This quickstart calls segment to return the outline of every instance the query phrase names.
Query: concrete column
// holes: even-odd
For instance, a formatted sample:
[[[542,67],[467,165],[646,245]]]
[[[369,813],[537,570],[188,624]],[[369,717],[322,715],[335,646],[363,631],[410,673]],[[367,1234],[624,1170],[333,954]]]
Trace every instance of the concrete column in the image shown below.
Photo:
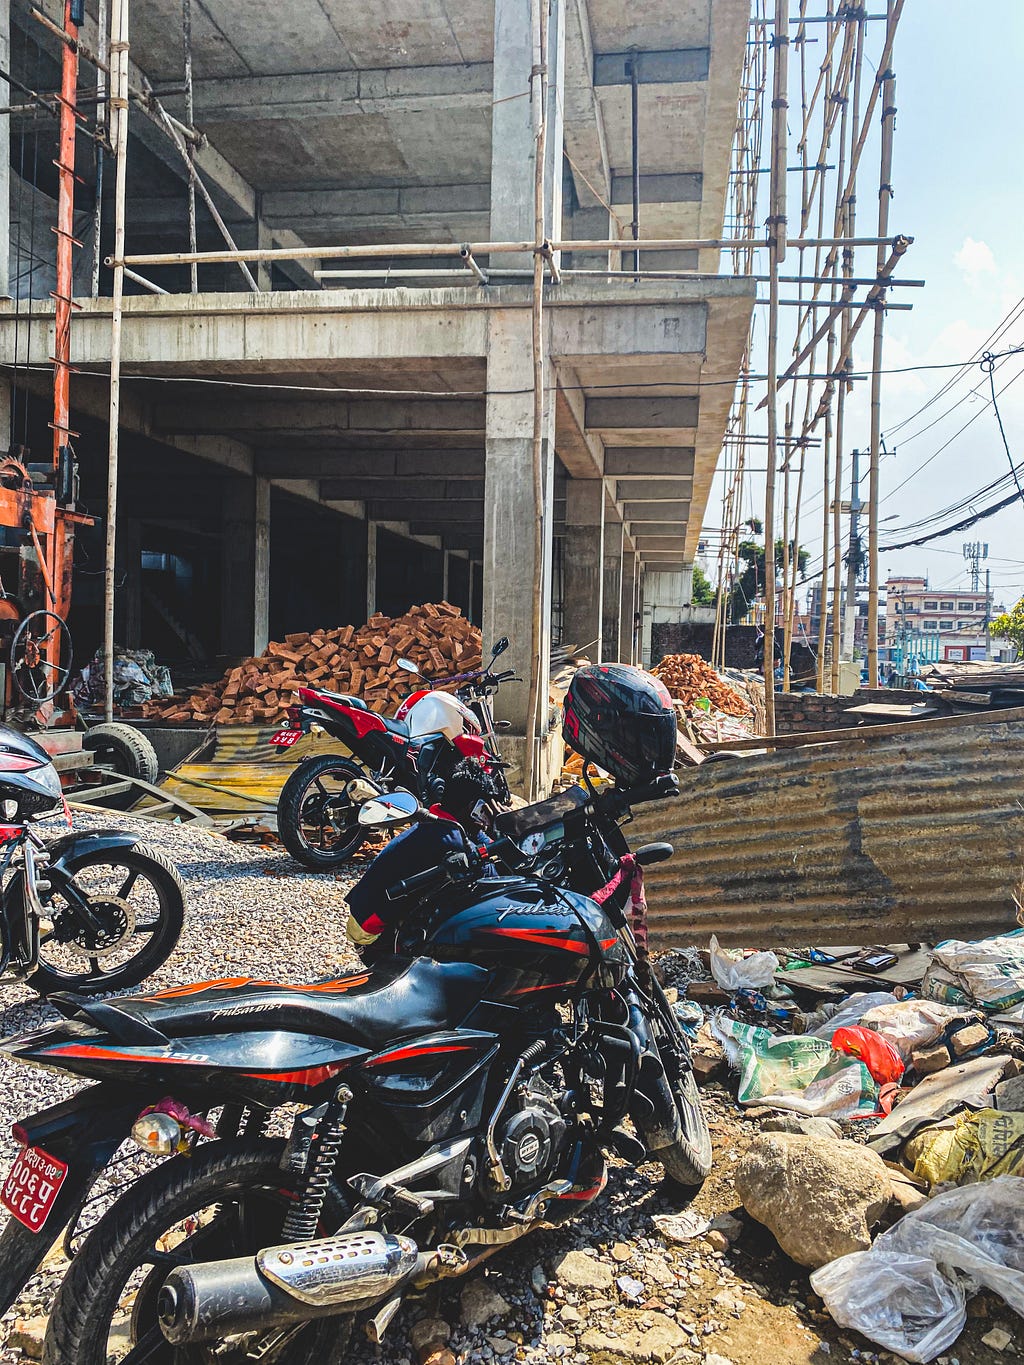
[[[10,116],[0,116],[0,298],[9,295],[9,269],[11,204],[10,185],[10,128],[12,120]],[[9,72],[11,68],[10,20],[11,0],[0,0],[0,70]],[[8,396],[7,423],[3,421],[4,394],[0,391],[0,448],[6,448],[7,435],[9,431],[9,400]],[[0,79],[0,108],[10,105],[10,88],[6,80]]]
[[[366,610],[368,619],[376,612],[377,590],[377,521],[367,519],[366,525],[367,543],[366,566],[367,595]]]
[[[535,671],[542,703],[547,699],[550,648],[552,520],[554,445],[554,393],[551,367],[546,365],[542,422],[542,461],[541,552],[539,564],[535,556],[534,431],[531,317],[529,309],[495,309],[488,312],[488,394],[486,402],[486,428],[482,627],[485,646],[505,634],[510,640],[509,663],[526,679]],[[528,687],[502,687],[496,699],[495,712],[511,723],[511,733],[521,737],[527,734]],[[530,655],[538,587],[541,625],[539,654]]]
[[[619,633],[621,662],[632,664],[636,662],[636,643],[635,618],[637,607],[638,579],[638,555],[624,544],[622,558],[622,572],[620,602],[620,622]]]
[[[601,658],[603,626],[603,541],[605,506],[604,484],[602,479],[570,479],[567,485],[566,524],[564,546],[563,642],[587,652],[596,662]]]
[[[449,552],[446,550],[442,550],[442,583],[441,596],[443,601],[449,601]]]
[[[0,453],[6,453],[9,449],[11,440],[13,388],[9,380],[0,375]]]
[[[495,0],[490,236],[492,241],[535,241],[534,172],[536,147],[530,91],[530,75],[538,61],[537,36],[532,19],[533,6],[524,0]],[[564,0],[550,0],[547,61],[548,75],[545,170],[545,236],[555,237],[561,230],[564,79]],[[503,255],[502,268],[532,269],[532,254]]]
[[[614,507],[606,504],[603,538],[603,597],[602,620],[602,658],[608,662],[627,662],[624,652],[625,646],[620,634],[623,575],[623,542],[624,530],[621,520],[617,518]]]
[[[270,482],[267,478],[232,475],[226,477],[224,487],[221,592],[221,652],[230,655],[259,654],[266,646],[269,636],[270,500]]]
[[[260,250],[273,248],[273,239],[271,230],[263,220],[262,216],[258,216],[256,222],[255,246]],[[271,291],[271,262],[261,261],[256,263],[255,270],[256,280],[260,289],[267,292]]]

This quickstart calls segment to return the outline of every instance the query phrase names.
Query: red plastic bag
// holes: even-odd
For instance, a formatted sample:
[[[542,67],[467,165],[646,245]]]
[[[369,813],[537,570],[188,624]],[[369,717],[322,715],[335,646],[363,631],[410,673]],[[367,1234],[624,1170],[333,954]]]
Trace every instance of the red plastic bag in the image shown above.
[[[905,1070],[905,1065],[897,1050],[881,1035],[869,1029],[859,1026],[844,1026],[836,1030],[832,1038],[832,1049],[854,1057],[862,1062],[879,1086],[898,1081]]]

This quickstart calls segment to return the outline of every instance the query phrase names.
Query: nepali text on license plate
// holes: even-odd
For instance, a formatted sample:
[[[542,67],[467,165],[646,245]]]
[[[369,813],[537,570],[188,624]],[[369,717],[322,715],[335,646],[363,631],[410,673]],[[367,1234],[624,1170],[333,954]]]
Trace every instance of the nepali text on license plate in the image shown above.
[[[40,1231],[49,1215],[68,1170],[68,1165],[37,1147],[25,1147],[18,1156],[0,1192],[0,1201],[14,1217],[32,1232]]]
[[[303,733],[301,729],[282,729],[274,734],[270,739],[270,743],[282,747],[290,747],[296,743]]]

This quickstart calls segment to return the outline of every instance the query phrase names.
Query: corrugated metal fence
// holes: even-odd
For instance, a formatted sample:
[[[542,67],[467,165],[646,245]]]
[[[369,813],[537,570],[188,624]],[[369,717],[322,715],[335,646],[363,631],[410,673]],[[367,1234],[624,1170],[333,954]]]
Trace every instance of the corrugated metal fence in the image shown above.
[[[646,870],[653,947],[705,944],[713,932],[724,945],[756,946],[935,941],[950,937],[975,938],[1016,926],[1015,894],[1024,876],[1024,711],[916,723],[906,737],[873,738],[870,729],[840,742],[774,753],[732,756],[681,772],[681,798],[643,808],[625,831],[632,847],[653,840],[670,840],[677,848],[675,859]]]

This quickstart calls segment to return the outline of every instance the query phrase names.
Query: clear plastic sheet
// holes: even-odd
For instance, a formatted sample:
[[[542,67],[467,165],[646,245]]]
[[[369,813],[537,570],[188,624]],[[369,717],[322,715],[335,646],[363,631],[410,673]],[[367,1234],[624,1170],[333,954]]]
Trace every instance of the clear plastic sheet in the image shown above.
[[[1024,1317],[1024,1179],[1003,1175],[990,1182],[947,1191],[905,1217],[876,1240],[870,1251],[845,1256],[814,1272],[810,1281],[835,1320],[913,1362],[930,1362],[953,1344],[964,1326],[966,1297],[983,1287],[997,1294],[1016,1312]]]

